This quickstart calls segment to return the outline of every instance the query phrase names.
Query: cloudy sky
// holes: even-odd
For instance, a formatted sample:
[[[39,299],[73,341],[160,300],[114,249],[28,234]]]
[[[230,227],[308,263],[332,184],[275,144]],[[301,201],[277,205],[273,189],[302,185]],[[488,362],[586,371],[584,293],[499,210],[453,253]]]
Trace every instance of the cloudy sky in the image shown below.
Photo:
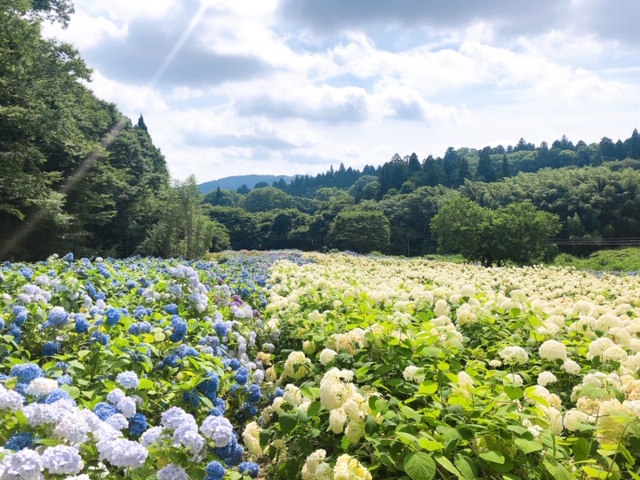
[[[447,147],[479,147],[515,144],[521,136],[537,145],[566,135],[573,141],[598,142],[603,136],[626,139],[640,123],[640,62],[640,3],[624,0],[75,0],[76,12],[67,31],[48,24],[46,34],[75,44],[94,71],[91,87],[99,97],[112,102],[135,121],[142,112],[155,143],[163,150],[173,177],[181,180],[193,173],[202,182],[238,174],[316,174],[341,163],[356,168],[384,163],[395,153],[442,156]]]

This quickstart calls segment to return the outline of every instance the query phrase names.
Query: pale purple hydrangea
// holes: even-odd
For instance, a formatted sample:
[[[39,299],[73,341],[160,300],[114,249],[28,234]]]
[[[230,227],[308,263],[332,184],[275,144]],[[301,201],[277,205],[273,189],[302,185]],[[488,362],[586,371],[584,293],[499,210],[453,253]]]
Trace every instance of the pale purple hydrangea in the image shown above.
[[[229,420],[221,416],[208,416],[203,422],[200,430],[207,438],[211,438],[214,440],[216,447],[224,447],[231,443],[233,436],[233,427]]]
[[[77,449],[69,446],[59,445],[60,446],[50,447],[45,450],[41,458],[43,467],[48,470],[48,472],[55,475],[62,474],[76,474],[80,472],[84,466],[84,462],[82,460]]]
[[[136,373],[132,371],[122,372],[117,375],[116,379],[117,383],[121,385],[125,389],[134,389],[138,388],[140,382],[138,377]]]

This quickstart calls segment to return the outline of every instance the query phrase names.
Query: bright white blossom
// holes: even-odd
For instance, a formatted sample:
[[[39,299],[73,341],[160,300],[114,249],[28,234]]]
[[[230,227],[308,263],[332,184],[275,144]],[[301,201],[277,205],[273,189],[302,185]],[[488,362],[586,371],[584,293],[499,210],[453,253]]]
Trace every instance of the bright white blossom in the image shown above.
[[[338,459],[333,472],[333,480],[372,480],[371,473],[356,459],[347,454],[343,454]]]
[[[26,392],[28,395],[32,395],[38,397],[49,395],[53,391],[59,387],[56,381],[52,379],[42,378],[37,378],[32,380],[27,388]]]
[[[500,351],[499,354],[505,363],[513,365],[516,364],[524,364],[528,362],[529,358],[527,353],[522,347],[516,346],[509,346]]]
[[[410,365],[404,368],[403,374],[403,378],[407,381],[415,382],[420,383],[424,380],[425,376],[422,369],[413,365]]]
[[[539,349],[539,353],[541,358],[549,361],[554,361],[558,359],[565,361],[567,357],[567,349],[565,345],[558,341],[554,340],[547,340],[541,345]]]
[[[325,366],[329,364],[334,358],[337,354],[337,352],[331,349],[326,348],[321,351],[321,352],[319,356],[319,360],[321,364]]]
[[[302,480],[333,480],[333,473],[329,464],[325,461],[326,455],[326,451],[320,448],[308,456],[301,471]]]
[[[537,381],[538,385],[543,386],[543,387],[551,383],[553,383],[557,381],[557,377],[551,372],[547,371],[542,371],[538,376],[538,377]]]
[[[309,361],[303,352],[295,351],[290,353],[284,365],[284,375],[292,378],[298,380],[302,378],[306,375],[309,370],[309,366],[308,365]]]

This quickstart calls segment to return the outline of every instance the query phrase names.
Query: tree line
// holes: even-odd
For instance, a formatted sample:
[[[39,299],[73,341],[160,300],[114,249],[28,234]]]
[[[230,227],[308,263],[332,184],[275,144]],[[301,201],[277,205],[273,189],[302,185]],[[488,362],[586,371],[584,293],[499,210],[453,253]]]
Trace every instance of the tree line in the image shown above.
[[[464,184],[454,188],[444,185],[422,186],[409,191],[391,190],[380,199],[363,197],[361,190],[378,179],[362,177],[348,188],[320,187],[307,197],[293,196],[273,186],[256,188],[244,194],[228,190],[216,190],[206,195],[205,200],[211,207],[209,215],[227,228],[231,249],[248,249],[298,248],[304,250],[349,249],[361,252],[377,251],[398,255],[420,255],[437,252],[438,243],[443,251],[463,251],[464,247],[445,241],[433,232],[435,226],[443,230],[443,223],[464,225],[473,219],[485,225],[482,232],[462,235],[472,239],[485,238],[482,248],[492,250],[494,254],[473,254],[476,260],[486,263],[503,263],[507,259],[521,263],[531,263],[551,253],[536,243],[539,237],[572,240],[640,237],[640,161],[628,158],[622,161],[609,161],[599,166],[547,168],[534,172],[524,172],[493,182],[465,180]],[[520,258],[512,254],[499,253],[498,243],[508,237],[513,240],[529,238],[530,258]],[[433,224],[434,218],[446,205],[472,217],[448,215],[448,220]],[[594,247],[561,247],[573,253],[586,253]],[[532,227],[531,233],[521,230],[528,224]],[[539,212],[548,213],[545,217],[534,216]],[[511,231],[506,227],[516,225],[521,226]],[[517,219],[529,218],[525,223]]]

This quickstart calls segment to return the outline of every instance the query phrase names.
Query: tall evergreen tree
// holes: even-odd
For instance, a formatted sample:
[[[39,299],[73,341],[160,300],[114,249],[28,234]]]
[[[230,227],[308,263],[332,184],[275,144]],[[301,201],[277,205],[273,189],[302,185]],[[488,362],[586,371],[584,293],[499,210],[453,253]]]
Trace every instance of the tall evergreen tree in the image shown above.
[[[500,178],[504,179],[505,178],[511,177],[511,173],[509,163],[506,154],[504,154],[502,160]]]
[[[498,177],[496,170],[490,157],[490,147],[485,147],[482,151],[480,155],[479,162],[477,168],[476,176],[478,180],[486,182],[495,182]]]

